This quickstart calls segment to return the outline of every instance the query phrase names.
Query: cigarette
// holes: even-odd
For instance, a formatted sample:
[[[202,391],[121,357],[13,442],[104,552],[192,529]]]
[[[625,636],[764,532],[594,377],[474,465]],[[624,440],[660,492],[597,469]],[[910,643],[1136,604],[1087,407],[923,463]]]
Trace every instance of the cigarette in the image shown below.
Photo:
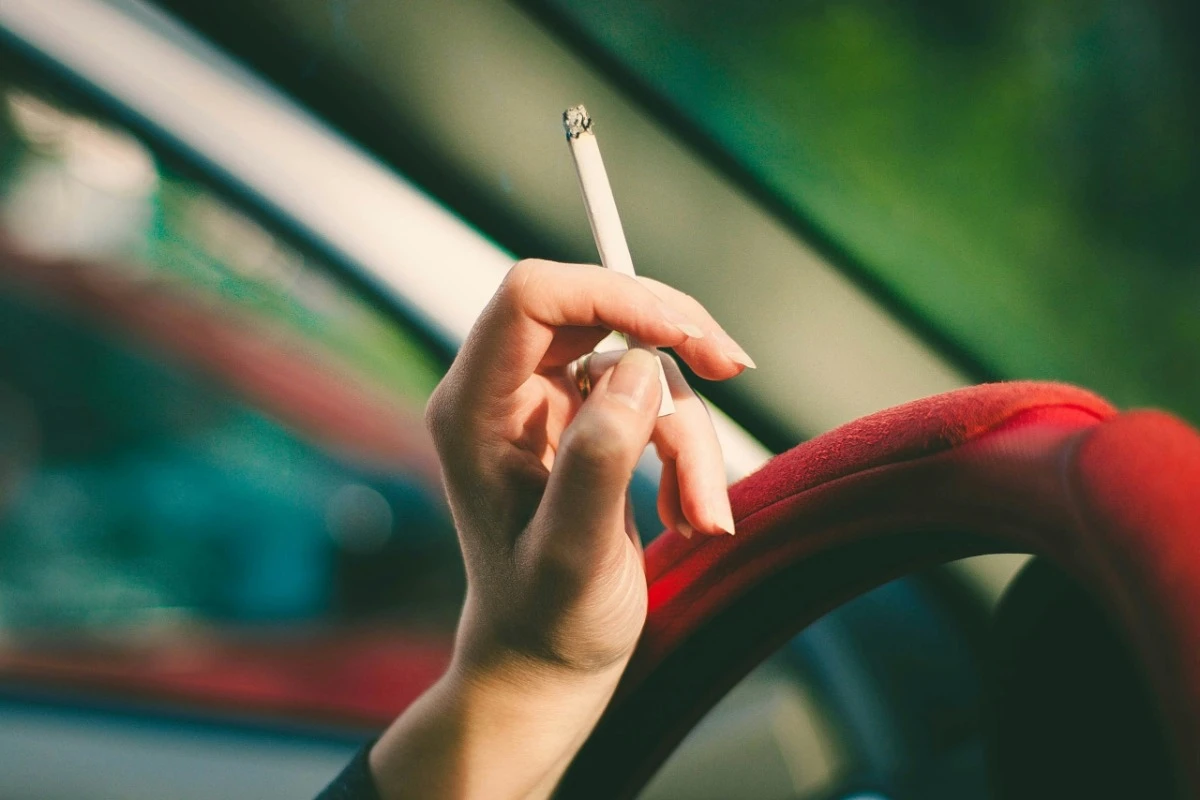
[[[563,113],[563,123],[593,236],[603,267],[632,277],[636,276],[631,256],[593,128],[593,121],[582,104],[568,109]],[[672,414],[675,410],[665,372],[660,361],[659,366],[661,389],[660,417]],[[620,334],[628,347],[647,347],[635,339],[625,334]]]

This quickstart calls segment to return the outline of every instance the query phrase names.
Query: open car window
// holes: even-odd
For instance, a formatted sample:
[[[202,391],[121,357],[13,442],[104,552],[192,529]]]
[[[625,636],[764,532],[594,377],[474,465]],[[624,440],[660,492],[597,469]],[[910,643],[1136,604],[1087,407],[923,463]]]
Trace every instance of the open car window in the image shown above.
[[[0,638],[0,677],[43,685],[103,688],[109,697],[168,700],[175,705],[359,722],[386,720],[437,676],[446,659],[463,584],[452,524],[442,499],[436,460],[421,421],[422,408],[443,367],[423,344],[323,267],[119,128],[77,110],[35,83],[9,78],[0,85]]]

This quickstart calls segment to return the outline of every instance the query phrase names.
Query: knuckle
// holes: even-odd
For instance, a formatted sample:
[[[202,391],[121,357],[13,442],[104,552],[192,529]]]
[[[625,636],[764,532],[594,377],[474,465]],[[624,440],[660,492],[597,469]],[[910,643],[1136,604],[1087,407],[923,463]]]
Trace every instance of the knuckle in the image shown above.
[[[433,437],[436,443],[441,428],[442,404],[437,389],[432,393],[424,411],[424,424],[426,429]]]
[[[426,429],[432,437],[435,444],[439,446],[447,440],[447,435],[453,429],[452,415],[447,386],[448,379],[443,379],[433,391],[425,408],[424,417],[424,422]]]
[[[536,284],[549,266],[549,262],[538,259],[524,259],[517,262],[509,271],[502,284],[501,293],[510,303],[517,306],[521,305],[531,286]]]

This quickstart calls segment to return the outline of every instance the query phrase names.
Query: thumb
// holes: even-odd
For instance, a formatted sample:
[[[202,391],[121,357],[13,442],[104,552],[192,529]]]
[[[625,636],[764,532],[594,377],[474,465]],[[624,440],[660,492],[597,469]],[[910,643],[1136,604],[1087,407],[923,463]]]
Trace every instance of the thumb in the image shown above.
[[[625,353],[615,367],[597,383],[562,435],[538,513],[539,529],[553,536],[566,535],[576,542],[603,536],[625,537],[625,499],[628,486],[637,463],[649,441],[656,422],[661,394],[658,357],[648,349],[634,348]]]

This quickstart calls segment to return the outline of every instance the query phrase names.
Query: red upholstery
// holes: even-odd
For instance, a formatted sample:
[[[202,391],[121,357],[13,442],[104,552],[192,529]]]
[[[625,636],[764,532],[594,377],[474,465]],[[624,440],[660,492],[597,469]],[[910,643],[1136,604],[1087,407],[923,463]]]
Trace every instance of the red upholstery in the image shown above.
[[[842,602],[900,575],[946,560],[986,552],[1032,552],[1056,562],[1101,598],[1136,651],[1159,701],[1188,796],[1200,797],[1200,588],[1200,435],[1161,412],[1116,413],[1104,401],[1082,390],[1056,384],[1010,383],[975,387],[905,405],[856,421],[792,449],[731,489],[738,536],[688,540],[669,532],[647,549],[651,607],[645,631],[618,695],[560,787],[560,797],[633,795],[696,720],[755,664],[811,621]]]

